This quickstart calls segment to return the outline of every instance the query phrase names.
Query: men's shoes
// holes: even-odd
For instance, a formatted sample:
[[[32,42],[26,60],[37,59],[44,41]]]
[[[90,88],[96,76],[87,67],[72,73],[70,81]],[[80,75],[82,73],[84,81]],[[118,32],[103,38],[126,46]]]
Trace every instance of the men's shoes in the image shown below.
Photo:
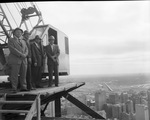
[[[36,88],[44,88],[41,86],[36,86]]]
[[[30,91],[28,89],[21,89],[20,92]]]
[[[36,90],[36,88],[30,88],[30,90]]]
[[[11,90],[12,93],[17,93],[19,91],[15,90]]]
[[[49,84],[48,87],[52,87],[52,84]]]

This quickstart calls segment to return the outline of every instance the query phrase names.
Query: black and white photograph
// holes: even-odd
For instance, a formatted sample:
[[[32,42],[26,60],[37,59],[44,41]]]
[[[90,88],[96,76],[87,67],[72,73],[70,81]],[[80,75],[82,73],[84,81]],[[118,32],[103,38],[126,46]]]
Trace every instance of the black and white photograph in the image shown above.
[[[6,2],[0,3],[0,120],[150,120],[150,0],[144,0],[142,1],[32,1]]]

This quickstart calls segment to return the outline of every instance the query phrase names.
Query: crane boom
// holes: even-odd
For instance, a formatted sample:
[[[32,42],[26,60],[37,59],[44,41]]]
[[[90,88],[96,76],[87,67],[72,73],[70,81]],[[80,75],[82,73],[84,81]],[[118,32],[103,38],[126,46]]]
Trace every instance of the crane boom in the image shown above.
[[[6,37],[4,38],[5,40],[0,39],[3,43],[4,42],[5,45],[8,38],[10,38],[12,29],[11,25],[3,9],[1,3],[0,6],[0,25],[2,29],[0,32],[0,37]]]
[[[44,23],[41,12],[37,9],[37,5],[32,2],[30,2],[29,7],[28,7],[25,2],[24,4],[26,5],[22,6],[21,7],[21,3],[13,3],[11,4],[12,6],[14,5],[15,7],[14,8],[18,11],[20,16],[13,17],[14,15],[12,17],[14,18],[12,19],[8,19],[8,16],[6,12],[6,9],[8,10],[9,11],[11,15],[16,13],[13,13],[14,10],[10,10],[10,7],[8,7],[10,4],[7,3],[3,4],[0,4],[0,27],[1,25],[0,34],[0,44],[6,44],[8,41],[8,37],[9,39],[12,35],[12,32],[14,28],[12,28],[13,25],[12,20],[16,21],[14,22],[16,23],[21,23],[18,25],[17,27],[21,28],[23,24],[25,25],[25,29],[29,31],[30,31],[29,28],[30,27],[28,23],[27,25],[27,20],[30,20],[31,17],[38,17],[38,18],[37,22],[34,22],[35,26],[38,26],[41,22],[44,26]],[[3,8],[5,4],[6,7],[6,8],[5,10],[4,8]],[[21,22],[20,21],[18,18],[19,17],[20,17],[21,21]],[[33,25],[31,28],[31,32],[33,27]],[[18,9],[16,6],[16,5],[18,5]]]

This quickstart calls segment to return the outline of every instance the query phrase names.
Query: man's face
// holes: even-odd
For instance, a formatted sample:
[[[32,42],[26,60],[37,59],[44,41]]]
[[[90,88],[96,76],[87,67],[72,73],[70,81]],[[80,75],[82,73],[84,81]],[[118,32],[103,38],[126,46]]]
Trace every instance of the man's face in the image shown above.
[[[28,34],[24,34],[24,36],[26,39],[27,40],[28,40],[30,35]]]
[[[20,30],[16,30],[14,34],[17,38],[20,38],[22,35],[22,31]]]
[[[42,41],[40,39],[36,39],[36,42],[39,43]]]
[[[50,44],[54,44],[55,39],[49,39]]]

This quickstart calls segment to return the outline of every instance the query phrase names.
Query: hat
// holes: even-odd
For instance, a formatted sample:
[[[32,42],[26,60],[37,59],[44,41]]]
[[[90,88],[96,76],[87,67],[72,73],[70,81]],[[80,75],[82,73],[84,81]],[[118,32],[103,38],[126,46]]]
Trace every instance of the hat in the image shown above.
[[[24,36],[25,34],[29,34],[30,36],[30,34],[26,29],[24,32]]]
[[[22,29],[17,27],[17,29],[16,27],[13,31],[13,35],[17,30],[20,30],[23,34],[23,30]]]
[[[55,40],[55,38],[52,34],[50,37],[49,35],[49,40]]]
[[[40,40],[42,39],[38,36],[40,35],[36,35],[35,38],[35,40],[39,39]]]

